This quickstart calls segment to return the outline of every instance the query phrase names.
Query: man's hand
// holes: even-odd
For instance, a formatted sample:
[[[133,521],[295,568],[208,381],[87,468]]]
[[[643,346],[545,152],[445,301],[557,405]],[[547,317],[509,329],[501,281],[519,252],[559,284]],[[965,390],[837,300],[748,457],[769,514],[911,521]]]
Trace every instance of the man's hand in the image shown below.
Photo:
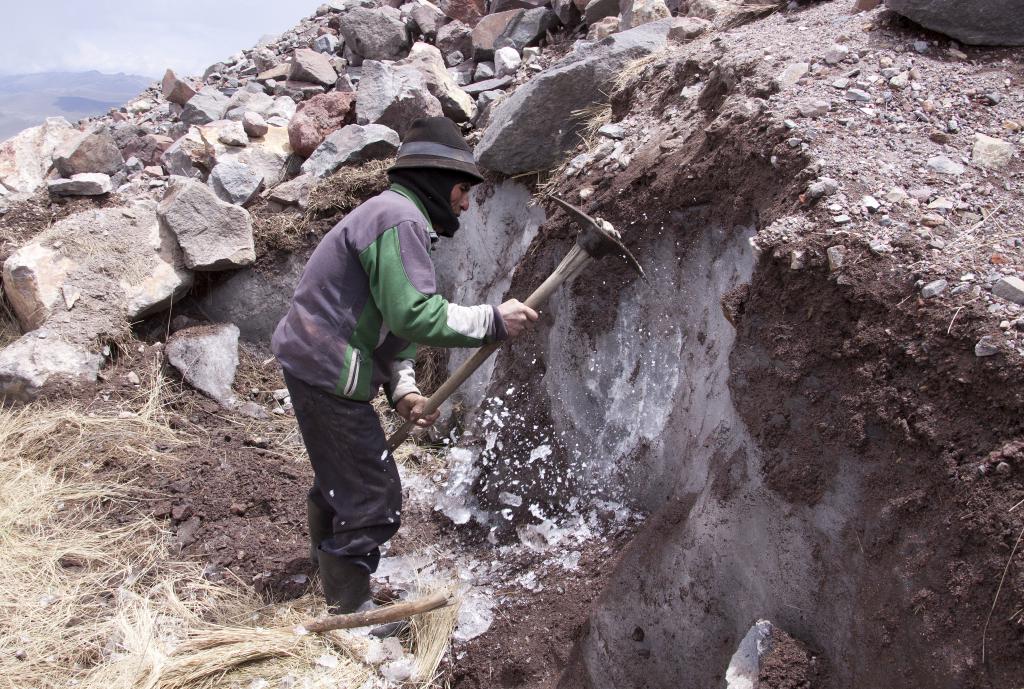
[[[400,399],[396,404],[396,411],[404,419],[409,420],[412,418],[417,418],[416,425],[425,428],[431,426],[439,417],[441,411],[435,411],[431,414],[426,416],[422,416],[423,410],[428,398],[416,393],[409,393]]]
[[[536,311],[515,299],[512,299],[505,302],[498,307],[499,313],[501,314],[506,330],[510,337],[516,337],[534,322],[538,320],[538,315]]]

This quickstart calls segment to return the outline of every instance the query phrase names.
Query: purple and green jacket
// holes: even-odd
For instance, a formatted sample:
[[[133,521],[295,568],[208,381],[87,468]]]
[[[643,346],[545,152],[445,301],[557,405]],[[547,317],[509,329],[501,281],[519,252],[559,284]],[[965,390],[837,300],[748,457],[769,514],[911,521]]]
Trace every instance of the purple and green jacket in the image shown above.
[[[447,347],[474,347],[508,337],[496,306],[462,306],[450,303],[436,293],[435,269],[428,253],[435,236],[425,210],[414,194],[397,184],[354,209],[323,238],[311,256],[298,283],[290,308],[278,325],[272,339],[272,349],[279,362],[292,376],[351,400],[369,401],[383,383],[392,403],[417,390],[413,365],[417,344]]]

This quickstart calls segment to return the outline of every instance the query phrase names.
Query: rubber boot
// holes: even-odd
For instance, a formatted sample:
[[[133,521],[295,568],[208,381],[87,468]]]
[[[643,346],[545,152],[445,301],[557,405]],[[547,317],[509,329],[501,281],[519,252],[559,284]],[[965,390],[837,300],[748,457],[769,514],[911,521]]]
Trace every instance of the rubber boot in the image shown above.
[[[319,549],[318,555],[321,583],[326,601],[332,614],[347,614],[357,611],[361,606],[370,601],[370,574],[367,568],[344,558],[335,556]]]
[[[333,535],[333,515],[329,512],[324,510],[311,498],[307,498],[307,513],[310,542],[310,559],[315,567],[319,565],[319,547],[322,542]]]

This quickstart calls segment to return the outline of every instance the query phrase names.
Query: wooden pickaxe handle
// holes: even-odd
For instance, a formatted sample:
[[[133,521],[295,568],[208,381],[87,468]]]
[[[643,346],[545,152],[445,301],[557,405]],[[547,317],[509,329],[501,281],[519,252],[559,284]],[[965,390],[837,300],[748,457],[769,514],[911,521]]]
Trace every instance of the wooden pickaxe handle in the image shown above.
[[[576,243],[558,266],[532,294],[523,302],[532,309],[536,309],[545,302],[555,290],[565,282],[575,277],[593,258]],[[427,400],[421,415],[428,416],[437,410],[454,392],[463,383],[501,346],[500,341],[481,347],[450,376]],[[387,439],[388,449],[393,451],[405,440],[416,426],[416,418],[408,421]]]

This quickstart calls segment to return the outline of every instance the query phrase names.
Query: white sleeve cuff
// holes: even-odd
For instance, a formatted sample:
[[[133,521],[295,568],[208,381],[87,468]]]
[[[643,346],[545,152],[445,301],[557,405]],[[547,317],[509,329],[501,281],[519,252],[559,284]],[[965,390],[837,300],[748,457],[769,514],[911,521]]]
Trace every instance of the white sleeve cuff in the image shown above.
[[[411,393],[421,394],[416,383],[414,364],[414,360],[409,359],[393,361],[391,365],[390,387],[392,404],[396,404],[402,398]]]

